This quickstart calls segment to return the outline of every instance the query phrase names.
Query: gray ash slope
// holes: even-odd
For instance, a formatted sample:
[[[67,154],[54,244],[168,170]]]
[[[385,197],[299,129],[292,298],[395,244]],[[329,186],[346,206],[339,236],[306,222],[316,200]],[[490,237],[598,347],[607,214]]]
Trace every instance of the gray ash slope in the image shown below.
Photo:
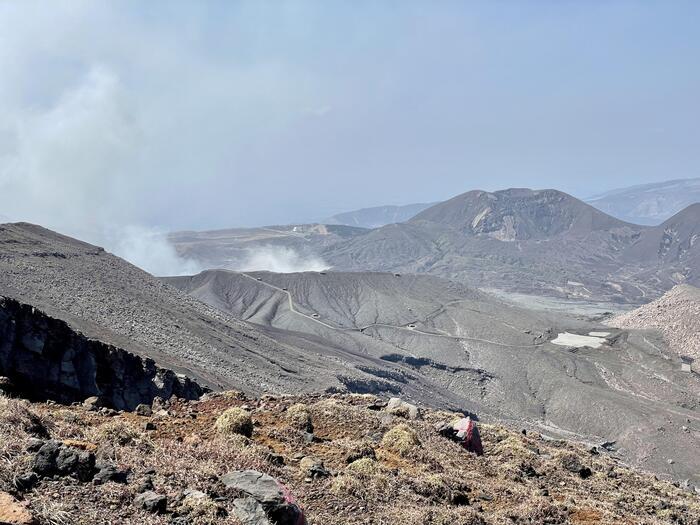
[[[374,377],[359,370],[355,365],[373,366],[374,360],[327,345],[316,338],[279,330],[273,327],[252,326],[199,301],[99,248],[33,225],[20,223],[0,225],[0,295],[34,306],[53,318],[64,321],[73,329],[91,338],[153,360],[160,366],[182,373],[211,388],[236,388],[250,393],[314,391],[345,388],[345,381],[373,381]]]
[[[660,337],[650,333],[606,328],[596,323],[551,312],[531,312],[458,284],[430,276],[338,272],[285,274],[208,271],[192,277],[169,278],[169,282],[217,308],[257,324],[315,337],[326,345],[373,358],[375,364],[369,369],[363,363],[356,366],[401,390],[414,383],[435,385],[436,396],[417,400],[440,405],[441,392],[450,391],[460,405],[482,416],[534,428],[549,434],[591,442],[614,441],[625,461],[658,472],[700,483],[700,460],[693,452],[700,444],[700,386],[697,379],[681,372],[678,357],[668,351]],[[601,348],[558,346],[550,341],[560,332],[584,334],[600,330],[610,332]]]
[[[658,296],[679,282],[700,284],[700,270],[696,263],[700,254],[700,211],[691,206],[658,227],[641,226],[620,221],[564,193],[554,190],[511,189],[495,192],[471,191],[425,210],[406,223],[385,226],[332,245],[321,253],[337,270],[369,270],[428,273],[466,282],[475,286],[518,292],[606,301],[639,303]]]

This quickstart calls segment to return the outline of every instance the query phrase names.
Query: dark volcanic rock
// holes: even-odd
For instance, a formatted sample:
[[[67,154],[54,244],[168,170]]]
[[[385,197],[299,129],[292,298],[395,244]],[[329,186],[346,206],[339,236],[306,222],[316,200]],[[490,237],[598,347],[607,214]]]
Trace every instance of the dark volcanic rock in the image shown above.
[[[28,397],[52,399],[67,403],[81,401],[90,396],[99,396],[99,400],[119,409],[131,410],[141,403],[150,403],[156,395],[167,398],[173,395],[190,399],[198,398],[204,390],[191,380],[159,367],[150,359],[145,359],[116,347],[92,340],[73,330],[64,322],[50,317],[33,307],[8,298],[0,297],[0,374],[10,377],[18,390]]]
[[[90,452],[63,445],[60,441],[50,440],[45,443],[38,451],[33,458],[32,467],[33,472],[39,476],[44,477],[49,477],[54,475],[67,476],[71,476],[83,482],[90,481],[93,477],[95,473],[95,455]]]
[[[167,500],[166,496],[158,494],[152,491],[148,491],[142,493],[135,497],[134,502],[135,505],[149,512],[156,514],[164,514],[167,508]]]

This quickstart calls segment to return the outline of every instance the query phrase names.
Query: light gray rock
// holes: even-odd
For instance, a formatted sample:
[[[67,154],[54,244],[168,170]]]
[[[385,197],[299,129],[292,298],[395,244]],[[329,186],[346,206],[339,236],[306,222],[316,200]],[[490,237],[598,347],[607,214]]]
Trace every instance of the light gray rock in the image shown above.
[[[220,480],[226,487],[239,490],[252,497],[264,506],[284,504],[285,500],[281,488],[275,479],[268,475],[257,471],[249,470],[232,472],[221,477]]]
[[[250,497],[236,499],[233,503],[234,507],[233,512],[236,518],[240,521],[242,525],[272,525],[268,518],[262,505],[254,499]]]
[[[389,400],[386,409],[391,414],[402,416],[412,420],[422,419],[420,409],[416,405],[405,402],[399,398],[394,397]]]
[[[156,514],[164,514],[167,508],[167,500],[166,496],[150,491],[146,491],[135,497],[134,502],[135,505],[149,512]]]

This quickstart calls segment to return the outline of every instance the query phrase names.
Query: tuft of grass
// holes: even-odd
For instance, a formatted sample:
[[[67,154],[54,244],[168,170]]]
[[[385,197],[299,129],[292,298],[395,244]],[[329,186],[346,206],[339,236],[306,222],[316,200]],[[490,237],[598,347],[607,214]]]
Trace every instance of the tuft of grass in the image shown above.
[[[382,439],[382,447],[403,457],[407,457],[413,455],[420,446],[421,443],[416,433],[412,428],[405,424],[400,424],[385,433]]]
[[[53,426],[49,420],[30,409],[28,401],[9,398],[0,395],[0,426],[15,431],[19,430],[36,437],[45,438],[50,437],[50,431]]]
[[[292,427],[305,432],[313,432],[313,424],[311,414],[307,405],[299,403],[290,406],[286,412],[287,420]]]
[[[234,407],[228,409],[218,417],[214,425],[216,430],[223,435],[241,435],[250,438],[253,432],[253,424],[251,416],[249,412],[239,407]]]

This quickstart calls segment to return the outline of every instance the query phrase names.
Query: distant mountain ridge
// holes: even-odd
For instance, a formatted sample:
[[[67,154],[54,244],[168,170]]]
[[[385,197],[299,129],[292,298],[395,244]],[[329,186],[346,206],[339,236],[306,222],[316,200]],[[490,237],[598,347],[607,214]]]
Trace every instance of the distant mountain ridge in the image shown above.
[[[658,225],[675,214],[692,204],[700,202],[700,178],[693,178],[689,179],[682,179],[639,185],[618,189],[585,199],[587,203],[613,216],[632,223],[650,225]]]
[[[553,189],[535,190],[513,188],[494,192],[472,191],[462,194],[447,201],[437,204],[415,216],[411,222],[427,221],[453,227],[465,233],[488,236],[498,240],[509,241],[540,238],[545,239],[565,232],[586,234],[592,231],[623,227],[627,225],[565,193]]]
[[[414,216],[424,210],[434,205],[436,203],[415,203],[417,204],[400,205],[398,206],[390,205],[366,208],[338,214],[328,218],[323,221],[326,224],[335,224],[360,227],[365,228],[377,228],[389,224],[404,222],[409,220]]]
[[[337,271],[374,271],[408,273],[426,273],[463,282],[471,286],[530,294],[622,303],[643,303],[659,296],[677,284],[700,284],[700,205],[690,205],[658,226],[639,225],[624,221],[570,195],[554,189],[537,190],[514,188],[494,192],[470,191],[424,209],[408,220],[370,229],[345,226],[313,225],[172,234],[170,238],[179,253],[187,258],[206,261],[205,267],[237,269],[234,263],[251,250],[279,247],[293,251],[303,258],[315,258]]]
[[[525,293],[622,302],[644,302],[659,295],[679,283],[699,283],[700,242],[700,206],[690,206],[660,226],[654,227],[632,224],[615,218],[565,193],[555,190],[510,189],[496,192],[471,191],[424,210],[406,223],[385,226],[332,245],[321,254],[337,270],[370,270],[429,273],[465,282],[471,285]]]

